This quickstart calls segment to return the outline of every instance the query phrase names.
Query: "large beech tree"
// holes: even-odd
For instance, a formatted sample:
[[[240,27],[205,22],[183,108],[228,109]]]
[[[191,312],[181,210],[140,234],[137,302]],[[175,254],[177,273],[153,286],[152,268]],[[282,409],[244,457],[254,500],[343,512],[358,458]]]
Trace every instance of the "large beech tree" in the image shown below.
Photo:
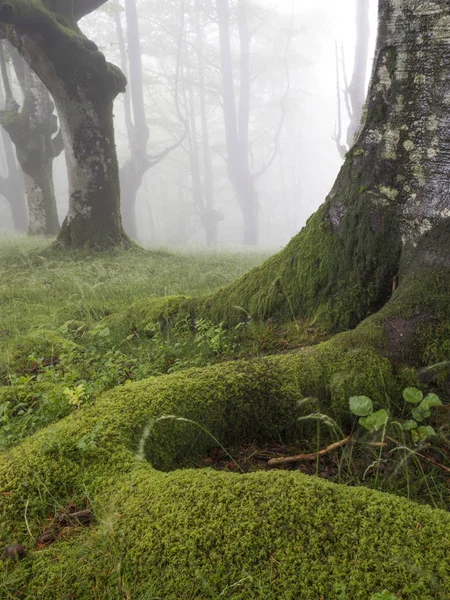
[[[66,153],[69,187],[69,211],[58,236],[58,243],[64,246],[106,248],[129,242],[121,224],[119,180],[113,125],[113,103],[117,94],[125,90],[126,80],[119,68],[107,62],[95,44],[84,36],[77,24],[78,20],[103,4],[107,0],[62,0],[56,3],[49,0],[0,0],[0,33],[12,43],[49,90],[53,98],[59,115]]]

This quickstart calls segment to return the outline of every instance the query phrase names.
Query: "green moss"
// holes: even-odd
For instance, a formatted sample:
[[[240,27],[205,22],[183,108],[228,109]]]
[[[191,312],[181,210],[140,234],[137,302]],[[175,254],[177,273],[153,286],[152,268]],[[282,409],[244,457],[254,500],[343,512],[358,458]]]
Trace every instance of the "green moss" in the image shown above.
[[[151,595],[163,597],[216,598],[230,590],[236,598],[334,598],[335,588],[344,581],[351,598],[366,600],[371,594],[386,588],[406,599],[445,598],[450,585],[450,570],[446,557],[450,549],[450,517],[446,513],[372,491],[329,484],[294,473],[266,473],[242,475],[179,469],[193,463],[215,442],[192,422],[169,419],[157,421],[164,414],[195,421],[226,445],[272,439],[287,441],[309,435],[308,426],[296,418],[311,411],[298,401],[306,397],[318,398],[315,409],[336,418],[344,428],[348,427],[347,398],[357,393],[371,396],[377,408],[384,406],[395,416],[395,402],[405,385],[418,383],[415,371],[388,359],[394,351],[386,324],[400,317],[406,321],[420,313],[433,315],[432,328],[449,318],[446,228],[426,237],[389,304],[355,329],[297,353],[186,371],[115,388],[85,408],[0,455],[0,537],[5,544],[15,541],[28,545],[28,557],[18,565],[0,564],[3,588],[12,594],[20,589],[24,598],[53,598],[75,593],[78,598],[108,598]],[[95,510],[97,522],[89,531],[80,531],[42,551],[34,550],[23,515],[27,506],[27,523],[35,538],[44,530],[46,518],[59,506],[87,494]],[[177,299],[141,305],[139,316],[144,322],[184,310],[193,300]],[[421,334],[419,329],[413,336],[422,352],[433,333]]]
[[[386,587],[407,597],[432,598],[450,585],[450,572],[445,557],[450,549],[450,516],[392,496],[327,483],[295,473],[262,473],[245,476],[205,471],[176,470],[167,475],[156,469],[172,470],[194,459],[213,443],[191,423],[168,420],[154,423],[145,445],[146,461],[139,461],[136,452],[145,427],[161,414],[174,414],[200,422],[224,443],[273,438],[285,440],[302,434],[296,419],[299,414],[298,399],[314,393],[323,410],[332,402],[340,404],[353,392],[370,393],[380,405],[386,393],[397,394],[397,381],[387,362],[368,349],[349,350],[350,341],[344,336],[297,355],[228,364],[153,379],[117,388],[96,403],[24,442],[22,446],[0,456],[0,536],[5,544],[16,540],[27,545],[28,557],[17,565],[0,563],[3,588],[12,594],[21,589],[23,598],[53,598],[75,593],[79,597],[120,598],[124,590],[133,597],[149,592],[165,598],[190,597],[217,598],[230,585],[236,598],[333,598],[334,587],[345,580],[351,597],[364,599]],[[95,510],[96,524],[87,532],[79,531],[41,551],[34,550],[23,517],[24,505],[32,535],[39,536],[48,513],[87,493]]]
[[[10,349],[7,357],[10,371],[20,373],[33,369],[42,364],[52,364],[56,362],[62,354],[82,349],[76,343],[63,337],[54,331],[48,330],[39,330],[23,336],[17,340],[13,348]]]

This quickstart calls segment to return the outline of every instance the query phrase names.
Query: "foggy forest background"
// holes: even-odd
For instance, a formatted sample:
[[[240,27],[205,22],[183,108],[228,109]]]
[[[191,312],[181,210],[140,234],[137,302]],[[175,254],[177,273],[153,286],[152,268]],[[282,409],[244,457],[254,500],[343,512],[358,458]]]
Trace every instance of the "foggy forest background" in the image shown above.
[[[96,41],[108,60],[122,67],[129,81],[127,94],[118,96],[115,107],[115,127],[122,182],[122,210],[125,227],[130,236],[145,244],[235,246],[243,244],[271,248],[283,246],[303,225],[329,192],[353,135],[351,86],[359,76],[359,87],[367,86],[376,34],[376,2],[368,0],[253,0],[247,4],[247,15],[239,15],[236,3],[231,3],[228,31],[231,51],[234,97],[238,130],[242,119],[248,118],[248,164],[256,196],[257,220],[254,234],[245,240],[243,212],[230,177],[230,152],[224,118],[224,61],[216,4],[210,0],[140,0],[136,2],[109,2],[79,23],[88,37]],[[22,77],[12,50],[3,42],[4,67],[0,92],[0,107],[4,107],[9,82],[13,99],[22,108],[33,77]],[[60,224],[67,211],[68,194],[64,152],[54,158],[54,189]],[[0,176],[6,179],[13,149],[4,128],[0,142]],[[0,231],[15,230],[10,204],[0,188]],[[357,13],[358,1],[365,11],[363,23]],[[245,37],[249,46],[246,57],[242,44]],[[247,64],[249,89],[244,89]],[[364,64],[355,64],[355,56],[363,59]],[[126,177],[129,165],[135,170]],[[136,177],[136,164],[142,181]],[[247,92],[248,112],[244,105]],[[17,192],[24,198],[23,188]]]

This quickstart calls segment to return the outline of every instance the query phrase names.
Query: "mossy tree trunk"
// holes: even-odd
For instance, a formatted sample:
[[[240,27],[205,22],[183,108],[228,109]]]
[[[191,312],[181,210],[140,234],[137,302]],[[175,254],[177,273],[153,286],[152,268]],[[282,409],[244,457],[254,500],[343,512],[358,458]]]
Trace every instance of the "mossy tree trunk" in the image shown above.
[[[56,3],[37,0],[15,0],[9,3],[4,0],[0,0],[0,21],[3,32],[46,86],[54,99],[60,120],[66,155],[69,185],[69,210],[57,239],[59,245],[64,246],[105,249],[129,242],[123,230],[120,212],[119,174],[114,137],[113,118],[113,103],[117,94],[125,90],[126,80],[119,68],[106,62],[105,58],[96,45],[84,36],[77,25],[77,20],[102,4],[100,0],[78,0]]]
[[[363,123],[357,141],[348,153],[335,184],[325,202],[282,252],[237,282],[204,301],[203,307],[211,316],[236,321],[249,314],[253,318],[263,319],[272,316],[283,318],[308,317],[327,326],[344,329],[352,327],[383,306],[392,294],[393,279],[405,272],[413,249],[423,234],[450,214],[450,201],[448,193],[448,160],[450,149],[450,6],[447,2],[411,2],[407,0],[381,0],[379,4],[379,31],[374,66]]]
[[[15,72],[23,94],[23,103],[21,108],[13,97],[3,54],[3,45],[0,56],[6,99],[5,109],[2,113],[2,125],[15,146],[18,161],[23,171],[29,218],[28,234],[57,235],[59,228],[59,223],[53,181],[53,160],[64,150],[61,135],[56,135],[58,130],[57,121],[54,111],[54,105],[46,88],[28,67],[14,49],[10,50]]]

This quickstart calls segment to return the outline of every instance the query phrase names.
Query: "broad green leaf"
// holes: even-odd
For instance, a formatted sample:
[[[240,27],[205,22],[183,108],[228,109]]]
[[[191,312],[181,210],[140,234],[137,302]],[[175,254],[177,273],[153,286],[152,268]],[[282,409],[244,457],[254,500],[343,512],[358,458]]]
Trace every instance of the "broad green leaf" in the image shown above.
[[[405,389],[404,389],[402,393],[403,397],[406,402],[414,404],[418,404],[423,398],[423,393],[418,389],[414,387],[410,387]]]
[[[382,428],[386,424],[388,419],[388,415],[386,410],[382,409],[373,413],[366,417],[359,418],[359,423],[364,427],[370,432],[375,432]]]
[[[415,407],[411,410],[411,413],[413,417],[416,421],[421,422],[427,418],[431,415],[430,411],[426,406],[422,406],[422,402],[419,406]]]
[[[433,393],[429,393],[423,400],[420,405],[420,406],[425,408],[429,408],[442,405],[441,401],[437,395]]]
[[[373,412],[373,404],[371,399],[365,396],[358,396],[356,397],[350,397],[349,404],[350,410],[355,416],[365,417],[369,415]]]
[[[432,426],[419,426],[417,430],[419,441],[424,441],[430,437],[435,436],[436,436],[436,433]]]
[[[414,443],[417,443],[419,440],[419,436],[418,431],[417,429],[413,429],[412,431],[411,429],[411,436]]]
[[[418,426],[417,422],[414,420],[409,420],[405,422],[404,422],[402,426],[403,430],[405,431],[409,431],[413,429],[416,429]]]

